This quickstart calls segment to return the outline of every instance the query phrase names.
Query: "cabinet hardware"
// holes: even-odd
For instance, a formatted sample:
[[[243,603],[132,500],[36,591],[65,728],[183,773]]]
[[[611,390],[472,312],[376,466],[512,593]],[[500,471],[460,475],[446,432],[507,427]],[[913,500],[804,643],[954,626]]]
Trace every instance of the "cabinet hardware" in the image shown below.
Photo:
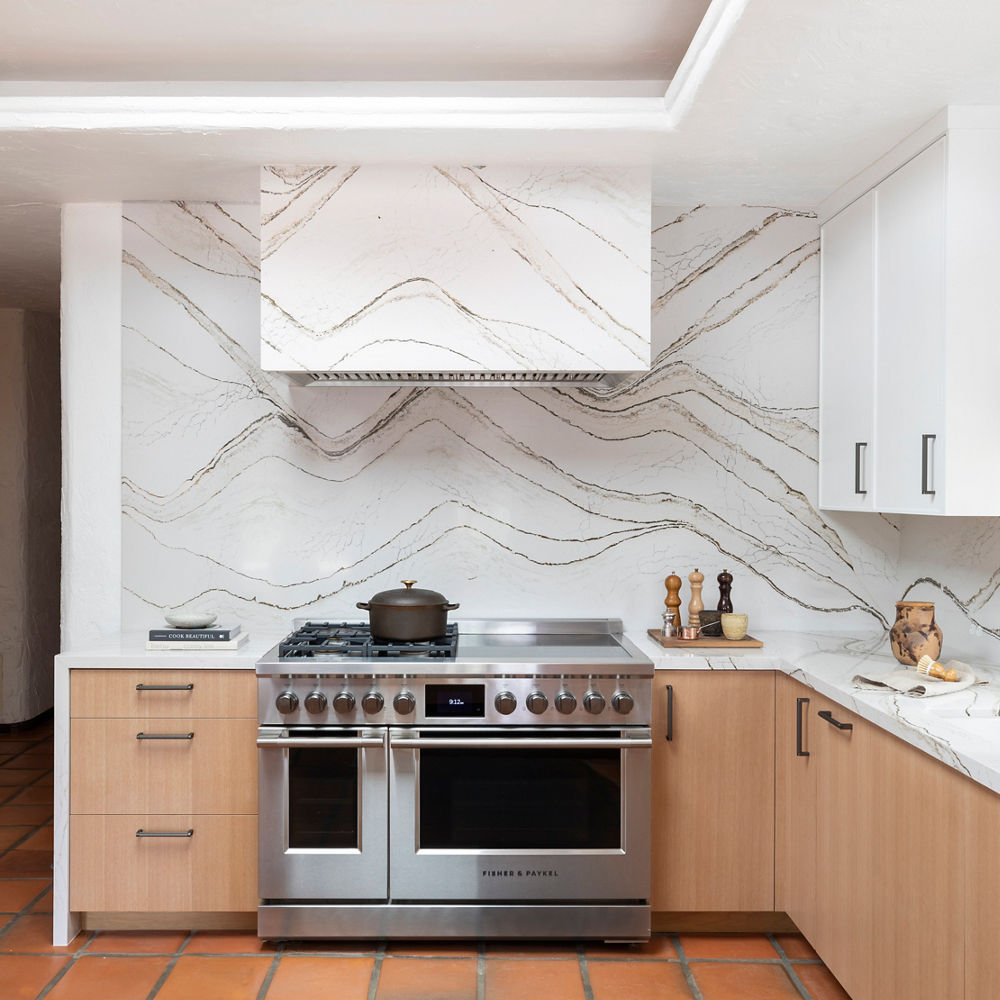
[[[136,838],[189,838],[193,836],[194,830],[192,828],[185,831],[147,831],[139,828],[136,832]]]
[[[862,450],[867,448],[867,442],[855,442],[855,486],[854,491],[856,495],[867,495],[867,490],[862,487],[862,475],[863,469]]]
[[[390,744],[392,749],[519,749],[636,749],[649,748],[653,745],[651,740],[640,738],[608,739],[570,738],[563,739],[537,739],[513,738],[508,740],[500,739],[434,739],[430,738],[406,739],[392,739]]]
[[[666,741],[672,741],[673,737],[673,685],[666,685],[667,699]]]
[[[840,722],[833,717],[832,712],[828,710],[818,712],[819,717],[828,722],[839,730],[853,730],[853,724]]]
[[[921,491],[923,495],[935,495],[935,490],[933,487],[933,457],[928,455],[930,451],[929,444],[935,441],[937,435],[931,434],[924,434],[922,437],[922,459],[921,466],[922,470],[921,477],[922,488]]]
[[[180,685],[152,685],[140,683],[136,685],[136,691],[191,691],[195,684],[191,683]]]
[[[136,734],[136,740],[192,740],[194,736],[194,732],[172,734],[174,733],[167,733],[165,734],[140,732]]]
[[[796,701],[796,755],[805,757],[810,756],[810,752],[803,749],[803,706],[809,704],[810,698],[800,697]]]

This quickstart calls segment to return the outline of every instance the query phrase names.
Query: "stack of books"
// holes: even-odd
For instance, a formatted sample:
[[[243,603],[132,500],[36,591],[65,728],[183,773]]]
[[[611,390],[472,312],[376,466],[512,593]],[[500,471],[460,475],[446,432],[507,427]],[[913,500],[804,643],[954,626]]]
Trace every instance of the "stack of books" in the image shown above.
[[[184,628],[158,628],[149,630],[146,646],[147,650],[214,650],[221,651],[238,649],[249,639],[249,634],[242,631],[242,626],[236,625],[231,627]]]

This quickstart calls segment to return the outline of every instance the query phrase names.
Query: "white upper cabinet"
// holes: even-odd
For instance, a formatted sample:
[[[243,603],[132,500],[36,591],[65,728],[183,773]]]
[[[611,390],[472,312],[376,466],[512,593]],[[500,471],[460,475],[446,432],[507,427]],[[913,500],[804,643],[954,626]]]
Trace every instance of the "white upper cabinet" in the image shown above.
[[[352,375],[359,373],[599,373],[649,370],[650,361],[650,182],[648,169],[627,167],[461,166],[390,165],[262,168],[261,176],[261,363],[264,370]]]
[[[947,134],[922,134],[922,148],[879,162],[880,177],[861,176],[868,188],[826,220],[821,231],[820,507],[901,513],[996,516],[1000,513],[1000,332],[997,328],[996,290],[1000,259],[1000,120],[957,128],[946,114]]]

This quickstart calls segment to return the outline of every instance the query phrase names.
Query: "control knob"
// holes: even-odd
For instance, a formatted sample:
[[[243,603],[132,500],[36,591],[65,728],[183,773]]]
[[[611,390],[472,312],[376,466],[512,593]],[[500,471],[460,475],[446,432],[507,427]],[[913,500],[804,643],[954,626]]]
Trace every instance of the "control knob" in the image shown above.
[[[373,715],[381,712],[384,706],[384,700],[382,694],[376,691],[369,691],[362,699],[362,709],[366,714]]]
[[[279,712],[283,714],[290,714],[298,710],[299,700],[296,694],[291,691],[285,691],[278,695],[276,702],[276,706]]]
[[[515,695],[509,691],[503,691],[496,695],[494,702],[495,707],[498,712],[503,715],[509,715],[514,712],[517,705],[517,701]]]
[[[525,703],[528,710],[534,714],[542,714],[548,706],[548,700],[545,694],[539,691],[534,691],[528,695]]]
[[[634,708],[634,700],[632,696],[626,692],[622,691],[618,691],[613,695],[611,704],[614,711],[620,714],[625,715],[629,714]]]
[[[586,711],[593,715],[599,715],[604,709],[606,703],[604,698],[599,692],[591,691],[586,694],[583,700],[583,705]]]
[[[393,706],[396,712],[403,716],[413,712],[416,704],[414,696],[408,692],[400,692],[393,698]]]
[[[316,714],[321,714],[326,710],[328,702],[325,694],[317,690],[315,690],[305,697],[304,704],[306,709],[309,713]]]
[[[555,698],[555,707],[558,712],[565,715],[571,714],[577,708],[577,701],[574,695],[567,691],[563,691]]]
[[[336,712],[341,713],[349,713],[353,711],[356,703],[354,695],[348,691],[342,691],[336,695],[333,701],[333,706]]]

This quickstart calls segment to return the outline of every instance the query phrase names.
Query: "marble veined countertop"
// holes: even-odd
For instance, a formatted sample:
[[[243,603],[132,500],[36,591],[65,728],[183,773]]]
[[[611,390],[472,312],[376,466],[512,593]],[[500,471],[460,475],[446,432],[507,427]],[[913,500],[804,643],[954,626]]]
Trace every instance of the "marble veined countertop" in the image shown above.
[[[951,694],[920,698],[855,689],[851,680],[858,674],[884,674],[901,668],[890,652],[886,632],[861,637],[839,633],[823,634],[754,630],[754,635],[765,643],[762,649],[716,650],[666,650],[644,634],[627,636],[654,661],[657,670],[779,670],[876,725],[1000,794],[1000,667],[958,655],[942,657],[944,662],[954,657],[968,663],[979,677],[990,682]]]

